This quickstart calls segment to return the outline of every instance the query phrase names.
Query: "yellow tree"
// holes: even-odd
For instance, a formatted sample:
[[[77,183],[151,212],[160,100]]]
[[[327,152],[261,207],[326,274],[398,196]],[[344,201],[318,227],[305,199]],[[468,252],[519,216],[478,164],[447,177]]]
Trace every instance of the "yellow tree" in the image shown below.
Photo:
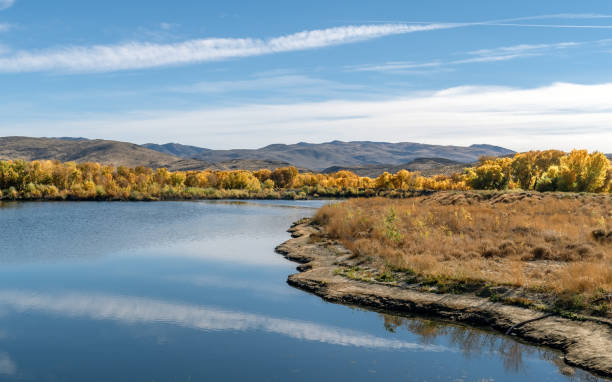
[[[561,167],[560,186],[563,191],[579,191],[596,192],[604,187],[609,163],[608,159],[602,154],[596,152],[591,155],[585,150],[573,150],[567,155],[561,158]]]
[[[588,156],[580,182],[580,186],[583,191],[592,192],[600,192],[605,190],[607,174],[610,164],[608,158],[603,154],[599,152],[596,152]]]
[[[289,167],[284,167],[275,169],[271,174],[270,177],[274,182],[277,187],[282,188],[291,188],[293,181],[298,174],[297,168],[291,166]]]
[[[529,153],[519,153],[514,156],[512,161],[511,168],[512,176],[518,183],[523,190],[528,190],[532,188],[534,183],[533,170],[534,163],[533,159],[533,155]]]
[[[392,188],[393,184],[392,182],[393,178],[393,177],[390,173],[386,172],[384,172],[384,173],[378,176],[375,180],[375,188],[380,189],[388,189]]]
[[[491,161],[488,161],[478,167],[466,169],[465,181],[468,186],[475,189],[503,189],[507,185],[508,181],[503,169],[502,164]]]

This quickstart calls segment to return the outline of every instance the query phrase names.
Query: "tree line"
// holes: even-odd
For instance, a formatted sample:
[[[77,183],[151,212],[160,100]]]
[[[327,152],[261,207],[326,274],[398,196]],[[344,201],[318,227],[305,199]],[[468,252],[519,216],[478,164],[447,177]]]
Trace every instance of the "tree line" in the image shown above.
[[[225,171],[169,171],[164,168],[153,169],[141,166],[133,168],[92,163],[63,162],[47,160],[30,161],[16,160],[0,161],[0,199],[80,199],[103,200],[149,200],[195,198],[301,198],[323,196],[373,196],[385,191],[496,189],[518,189],[544,191],[612,192],[612,164],[602,153],[589,153],[585,150],[575,150],[569,153],[554,150],[520,153],[510,158],[481,158],[477,165],[465,169],[463,173],[425,177],[416,172],[401,170],[394,174],[386,172],[375,178],[359,176],[349,171],[339,171],[331,174],[311,173],[301,173],[294,167],[278,168],[272,171],[265,169],[254,171],[239,170]]]

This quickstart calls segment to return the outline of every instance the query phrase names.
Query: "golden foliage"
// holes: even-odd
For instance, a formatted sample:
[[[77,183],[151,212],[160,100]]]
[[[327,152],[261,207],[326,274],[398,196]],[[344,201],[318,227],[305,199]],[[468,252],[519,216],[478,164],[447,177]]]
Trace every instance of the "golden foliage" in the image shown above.
[[[181,171],[171,172],[164,168],[152,169],[141,166],[134,168],[108,166],[97,163],[82,163],[50,161],[0,161],[0,197],[6,199],[64,199],[68,198],[87,199],[129,199],[216,198],[229,193],[216,191],[236,190],[239,197],[245,197],[245,192],[261,197],[352,196],[372,196],[380,194],[400,196],[407,192],[424,190],[519,189],[543,191],[602,192],[612,192],[612,164],[602,153],[589,153],[585,150],[575,150],[567,154],[559,151],[549,150],[516,154],[513,158],[482,158],[478,166],[465,169],[463,174],[423,177],[419,173],[401,170],[394,174],[386,172],[375,178],[361,177],[349,171],[339,171],[331,174],[309,173],[299,173],[295,167],[278,168],[272,171],[264,169],[252,172],[243,170],[223,171]]]
[[[301,173],[294,167],[277,168],[273,171],[264,169],[252,172],[244,170],[222,171],[181,171],[171,172],[164,168],[151,169],[142,166],[134,168],[106,166],[98,163],[82,163],[50,161],[35,161],[29,162],[19,160],[15,161],[0,161],[0,197],[7,199],[42,199],[153,199],[241,197],[273,197],[340,196],[372,195],[368,191],[438,189],[466,188],[464,183],[447,176],[428,178],[403,170],[394,175],[386,173],[377,179],[359,176],[349,171],[341,171],[331,174]],[[236,194],[218,191],[245,191]]]
[[[478,166],[465,170],[465,180],[468,186],[473,189],[516,189],[545,191],[600,192],[612,192],[612,165],[604,154],[597,152],[590,154],[585,150],[574,150],[567,154],[557,150],[548,150],[546,151],[533,151],[517,154],[512,158],[484,158]]]

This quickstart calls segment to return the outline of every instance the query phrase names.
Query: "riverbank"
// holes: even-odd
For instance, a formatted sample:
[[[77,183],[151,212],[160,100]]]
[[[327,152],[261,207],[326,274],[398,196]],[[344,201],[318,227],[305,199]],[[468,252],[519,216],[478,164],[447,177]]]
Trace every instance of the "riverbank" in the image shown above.
[[[40,194],[38,193],[32,194],[4,192],[0,191],[0,202],[61,201],[179,201],[206,200],[249,200],[316,200],[381,197],[399,199],[432,194],[438,191],[430,190],[378,190],[361,188],[357,189],[351,188],[318,188],[307,187],[299,189],[268,189],[257,191],[234,189],[190,188],[181,192],[170,192],[151,195],[135,192],[114,195],[93,193],[80,195],[67,193]],[[491,191],[481,191],[487,193]]]
[[[551,347],[563,351],[566,363],[606,376],[612,376],[612,323],[604,318],[584,318],[576,320],[523,307],[509,305],[472,294],[429,293],[421,291],[416,286],[400,285],[384,278],[361,280],[351,276],[351,272],[364,261],[337,241],[328,238],[321,227],[311,224],[310,219],[304,219],[291,226],[292,239],[277,247],[276,251],[288,259],[300,263],[298,267],[299,273],[289,276],[288,284],[313,293],[330,302],[360,306],[394,314],[416,314],[433,316],[452,321],[490,328],[504,333],[508,332],[534,344]]]

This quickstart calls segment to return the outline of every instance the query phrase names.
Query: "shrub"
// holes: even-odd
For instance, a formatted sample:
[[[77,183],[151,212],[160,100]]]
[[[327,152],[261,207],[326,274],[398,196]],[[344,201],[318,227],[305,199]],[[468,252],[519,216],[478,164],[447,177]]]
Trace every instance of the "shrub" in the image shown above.
[[[591,295],[602,289],[612,293],[612,239],[612,220],[605,218],[612,209],[612,200],[605,196],[589,195],[567,198],[557,194],[500,193],[487,195],[472,193],[459,194],[447,192],[425,197],[406,199],[391,199],[385,198],[355,199],[323,207],[314,215],[314,222],[323,226],[330,237],[339,240],[362,259],[370,258],[398,269],[410,269],[434,279],[447,278],[455,280],[482,280],[490,283],[515,285],[530,288],[542,287],[559,291]]]

